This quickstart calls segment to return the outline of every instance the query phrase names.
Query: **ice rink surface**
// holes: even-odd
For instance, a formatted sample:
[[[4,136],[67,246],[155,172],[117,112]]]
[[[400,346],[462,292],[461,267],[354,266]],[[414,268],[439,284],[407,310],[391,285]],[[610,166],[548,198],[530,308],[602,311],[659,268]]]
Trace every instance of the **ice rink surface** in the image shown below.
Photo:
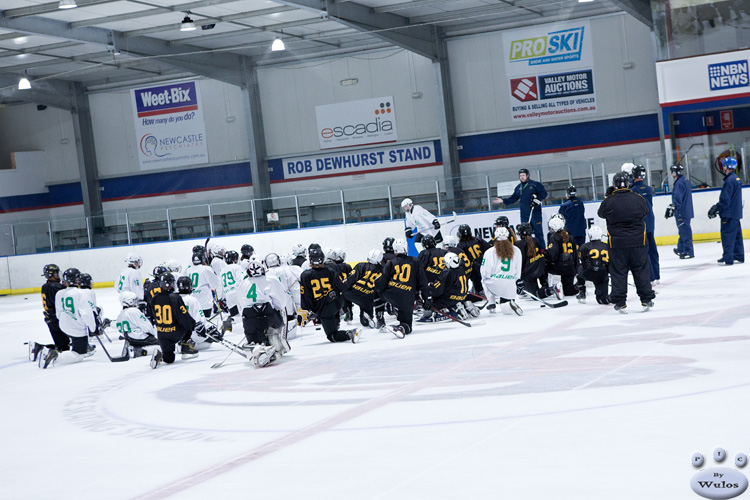
[[[38,295],[0,297],[0,362],[2,413],[0,499],[9,499],[301,499],[682,499],[699,498],[690,488],[692,453],[701,452],[711,468],[713,450],[722,446],[730,457],[722,466],[733,468],[736,453],[750,454],[750,264],[718,267],[719,244],[696,244],[696,259],[679,261],[669,247],[660,247],[662,278],[653,310],[642,314],[634,288],[630,288],[628,316],[596,304],[590,285],[588,303],[550,309],[523,299],[524,317],[482,314],[484,323],[468,328],[455,323],[420,325],[404,340],[366,328],[359,343],[329,344],[322,331],[308,325],[292,343],[292,351],[273,366],[257,369],[235,354],[220,369],[209,368],[229,353],[217,345],[195,359],[151,370],[146,357],[111,364],[101,350],[81,363],[42,370],[27,360],[26,341],[50,342]],[[120,309],[113,289],[96,290],[105,316],[114,319]],[[238,343],[242,338],[238,324],[227,338]],[[121,341],[107,346],[119,354]]]

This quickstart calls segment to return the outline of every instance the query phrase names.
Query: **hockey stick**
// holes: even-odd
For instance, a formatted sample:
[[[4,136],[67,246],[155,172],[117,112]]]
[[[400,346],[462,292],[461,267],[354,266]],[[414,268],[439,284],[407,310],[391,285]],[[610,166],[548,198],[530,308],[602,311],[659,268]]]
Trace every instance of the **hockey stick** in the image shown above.
[[[442,223],[443,224],[450,224],[456,221],[457,217],[457,213],[454,211],[452,211],[452,216],[453,218],[449,220]]]
[[[521,290],[522,294],[532,299],[542,303],[542,304],[551,308],[558,308],[568,305],[567,299],[556,303],[552,303],[540,298],[535,295],[530,293],[525,290]]]
[[[474,305],[480,310],[484,309],[489,303],[489,300],[484,296],[470,292],[467,292],[467,295],[480,299],[485,301],[485,303],[480,306],[479,306]]]
[[[215,337],[207,332],[207,336],[213,339],[217,343],[221,345],[230,350],[229,356],[222,361],[211,366],[212,369],[216,369],[223,365],[226,360],[230,357],[232,353],[236,353],[244,358],[249,361],[250,360],[247,355],[242,348],[238,345],[226,340]]]
[[[127,361],[130,359],[130,355],[128,351],[126,351],[125,355],[120,357],[113,358],[109,353],[106,348],[101,339],[100,336],[95,336],[95,337],[99,342],[102,348],[107,356],[111,362],[120,362]]]
[[[444,313],[435,307],[432,307],[431,310],[432,311],[440,315],[440,316],[445,317],[451,320],[461,324],[467,327],[471,327],[472,325],[468,322],[461,320],[450,315],[448,315]]]

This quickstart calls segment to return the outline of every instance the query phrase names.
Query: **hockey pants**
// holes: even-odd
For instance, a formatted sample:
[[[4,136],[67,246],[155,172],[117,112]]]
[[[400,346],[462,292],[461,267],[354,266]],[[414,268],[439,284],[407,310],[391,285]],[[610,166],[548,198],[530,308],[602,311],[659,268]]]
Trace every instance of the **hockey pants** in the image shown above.
[[[280,328],[284,326],[284,321],[279,312],[274,309],[269,303],[259,304],[249,307],[243,309],[242,317],[244,333],[248,343],[254,344],[267,345],[266,330],[269,328]]]
[[[611,302],[617,305],[625,305],[627,296],[628,282],[627,284],[628,271],[632,272],[638,296],[643,303],[654,299],[655,295],[651,287],[649,266],[648,251],[646,246],[640,247],[610,248],[610,258],[609,269],[612,283]]]

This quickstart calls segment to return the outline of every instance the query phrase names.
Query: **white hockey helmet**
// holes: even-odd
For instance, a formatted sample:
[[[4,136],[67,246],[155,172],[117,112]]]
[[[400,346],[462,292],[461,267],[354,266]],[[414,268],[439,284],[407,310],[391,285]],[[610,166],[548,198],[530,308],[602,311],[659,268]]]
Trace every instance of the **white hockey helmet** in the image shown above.
[[[133,266],[137,269],[141,267],[143,263],[142,259],[139,254],[134,252],[130,252],[125,256],[125,261],[129,266]]]
[[[275,253],[270,253],[265,257],[264,262],[266,268],[279,267],[280,265],[280,260],[279,256]]]
[[[325,258],[325,262],[332,262],[334,261],[336,256],[335,251],[332,247],[327,247],[323,249],[323,250]]]
[[[632,174],[632,171],[635,166],[632,162],[627,162],[622,164],[621,171],[625,172],[630,175]]]
[[[410,208],[413,207],[413,201],[409,198],[405,198],[401,203],[401,205],[402,209],[406,210],[406,207],[409,206]]]
[[[209,246],[209,252],[210,252],[212,256],[217,257],[217,256],[223,259],[226,252],[226,248],[221,244],[217,242],[215,243],[211,243]]]
[[[282,265],[292,265],[293,257],[291,254],[285,253],[279,256],[280,261]]]
[[[297,244],[292,247],[292,254],[295,256],[304,256],[306,253],[306,248],[300,243]]]
[[[563,215],[556,213],[550,219],[548,223],[548,228],[549,226],[550,231],[557,232],[562,231],[565,227],[565,219]]]
[[[508,240],[510,235],[508,228],[500,226],[500,227],[496,228],[494,235],[497,241]]]
[[[134,292],[128,291],[124,291],[119,294],[118,299],[123,308],[129,307],[133,307],[137,306],[138,300],[137,296]]]
[[[400,238],[396,239],[393,243],[393,250],[394,254],[407,254],[408,250],[407,244],[405,240]]]
[[[596,225],[592,225],[588,230],[589,237],[590,241],[600,241],[602,238],[603,233],[602,228]]]
[[[455,269],[459,267],[461,259],[456,253],[452,252],[447,252],[443,258],[446,268]]]
[[[165,266],[171,272],[175,273],[180,273],[182,269],[182,265],[175,259],[170,259],[166,261]]]
[[[377,264],[383,261],[383,251],[380,249],[376,248],[369,251],[367,257],[367,261],[372,264]]]
[[[458,237],[454,235],[449,235],[444,237],[443,245],[444,249],[446,247],[456,247],[458,244]]]
[[[262,263],[253,259],[249,259],[247,267],[246,272],[249,277],[257,277],[265,275],[265,269]]]
[[[340,248],[335,248],[334,250],[337,262],[338,261],[343,262],[346,258],[346,253],[344,249]]]

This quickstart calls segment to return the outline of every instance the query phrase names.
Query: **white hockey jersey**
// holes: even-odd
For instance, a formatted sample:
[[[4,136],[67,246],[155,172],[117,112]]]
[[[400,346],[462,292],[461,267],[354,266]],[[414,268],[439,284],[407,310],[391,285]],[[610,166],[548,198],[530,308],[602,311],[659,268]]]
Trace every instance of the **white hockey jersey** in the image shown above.
[[[193,286],[193,296],[197,298],[202,309],[211,309],[214,301],[212,290],[216,292],[218,298],[223,298],[223,290],[216,275],[210,267],[203,265],[191,265],[186,270],[186,275],[191,279]]]
[[[300,286],[297,275],[290,267],[285,265],[272,268],[267,270],[266,276],[278,279],[284,289],[286,296],[285,307],[288,314],[296,314],[297,308],[297,304],[299,304],[300,290]],[[296,286],[297,302],[294,298],[294,290]]]
[[[287,295],[278,279],[268,276],[260,276],[258,277],[249,277],[241,282],[237,290],[238,306],[241,312],[245,307],[251,307],[257,304],[269,303],[275,309],[282,312],[285,308]]]
[[[224,295],[226,299],[228,308],[231,308],[237,305],[237,288],[244,278],[247,275],[240,265],[236,264],[229,264],[223,268],[220,278],[223,288]]]
[[[513,258],[509,260],[498,257],[494,247],[487,250],[484,254],[481,266],[481,272],[482,282],[488,299],[492,302],[493,298],[516,299],[516,280],[521,278],[521,270],[523,258],[520,249],[517,247],[513,246],[514,252]]]
[[[59,321],[59,325],[62,331],[69,336],[80,337],[87,337],[88,333],[96,330],[96,323],[93,310],[85,294],[82,294],[80,289],[71,287],[59,291],[56,295],[55,299],[56,305],[56,315]]]
[[[154,326],[143,314],[137,307],[127,307],[120,312],[116,320],[116,326],[121,335],[127,334],[130,338],[137,340],[142,340],[147,338],[148,334],[156,336],[156,332]]]
[[[136,294],[139,300],[143,300],[144,297],[143,282],[141,275],[140,270],[128,267],[121,273],[117,281],[115,281],[114,287],[118,294],[124,291],[130,291]]]
[[[218,278],[222,277],[221,276],[223,271],[227,266],[226,262],[220,257],[214,257],[211,261],[210,266]]]
[[[198,299],[191,295],[186,295],[180,294],[186,308],[191,317],[195,320],[196,323],[203,323],[207,329],[210,323],[207,320],[199,303]],[[194,329],[191,338],[196,344],[196,348],[201,349],[208,347],[203,345],[207,343],[207,337],[202,337],[196,334]]]
[[[406,219],[406,227],[412,229],[416,228],[417,232],[423,235],[427,235],[428,234],[433,236],[437,234],[438,230],[435,229],[432,223],[436,218],[436,217],[419,205],[413,205],[412,211],[408,213],[405,213]]]

